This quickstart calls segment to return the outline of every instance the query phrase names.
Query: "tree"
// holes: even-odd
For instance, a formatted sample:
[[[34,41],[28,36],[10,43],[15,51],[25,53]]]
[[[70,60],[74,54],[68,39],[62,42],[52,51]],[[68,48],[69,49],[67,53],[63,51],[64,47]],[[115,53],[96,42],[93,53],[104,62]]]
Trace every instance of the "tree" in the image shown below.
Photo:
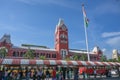
[[[80,59],[83,61],[86,61],[87,59],[87,55],[86,54],[82,54]]]
[[[108,59],[107,62],[119,62],[115,59]]]
[[[70,55],[66,55],[65,60],[69,61],[71,58],[71,56]]]
[[[28,49],[28,50],[24,55],[25,58],[32,59],[34,58],[34,50]]]
[[[74,55],[73,58],[73,60],[79,60],[78,55]]]
[[[0,48],[0,57],[3,58],[7,55],[7,49],[3,47],[4,48]]]
[[[120,55],[118,58],[118,62],[120,62]]]
[[[45,56],[41,56],[39,57],[41,60],[45,60],[47,58]]]
[[[104,56],[103,54],[100,59],[101,62],[107,61],[106,58],[105,54]]]

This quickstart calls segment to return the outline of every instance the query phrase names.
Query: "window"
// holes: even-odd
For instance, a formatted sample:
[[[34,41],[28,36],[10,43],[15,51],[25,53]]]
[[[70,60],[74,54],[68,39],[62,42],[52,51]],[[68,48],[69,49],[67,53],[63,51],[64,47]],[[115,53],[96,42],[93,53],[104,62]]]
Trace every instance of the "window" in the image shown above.
[[[13,52],[13,56],[15,57],[19,56],[19,52]]]
[[[61,51],[61,55],[63,59],[65,58],[67,54],[67,50],[66,49],[62,49]]]
[[[48,58],[51,58],[50,54],[48,54]]]
[[[17,52],[16,55],[16,57],[19,56],[19,52]]]
[[[24,56],[24,52],[21,52],[20,55],[20,57],[23,57]]]
[[[34,57],[36,57],[36,53],[33,53]]]
[[[46,58],[50,58],[50,54],[48,52],[46,55]]]
[[[56,54],[52,54],[52,58],[56,58]]]
[[[40,54],[41,53],[36,53],[36,58],[39,58]]]
[[[16,54],[16,52],[13,52],[13,56],[17,55]]]
[[[48,58],[48,52],[46,55],[46,58]]]

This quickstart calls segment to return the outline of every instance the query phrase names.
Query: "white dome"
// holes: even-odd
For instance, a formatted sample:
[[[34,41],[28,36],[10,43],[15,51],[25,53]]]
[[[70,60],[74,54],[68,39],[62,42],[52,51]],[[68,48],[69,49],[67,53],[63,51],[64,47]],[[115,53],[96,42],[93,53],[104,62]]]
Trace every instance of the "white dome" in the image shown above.
[[[113,51],[114,54],[118,53],[118,51],[119,50],[115,49]]]

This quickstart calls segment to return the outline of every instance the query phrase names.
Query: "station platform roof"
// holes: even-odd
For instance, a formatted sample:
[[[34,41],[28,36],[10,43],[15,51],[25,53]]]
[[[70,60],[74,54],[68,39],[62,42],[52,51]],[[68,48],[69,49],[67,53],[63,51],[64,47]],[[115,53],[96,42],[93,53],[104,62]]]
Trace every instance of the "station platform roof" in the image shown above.
[[[105,62],[91,61],[81,61],[67,60],[69,61],[63,60],[47,60],[33,59],[0,59],[0,65],[52,65],[67,66],[120,66],[120,63],[116,62]]]

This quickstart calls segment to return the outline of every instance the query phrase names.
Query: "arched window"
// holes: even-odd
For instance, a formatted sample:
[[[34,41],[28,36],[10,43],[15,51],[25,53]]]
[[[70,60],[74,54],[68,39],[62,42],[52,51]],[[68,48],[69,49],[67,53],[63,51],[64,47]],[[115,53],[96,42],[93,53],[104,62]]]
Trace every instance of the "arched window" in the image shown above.
[[[46,57],[47,58],[49,58],[49,54],[47,52]]]
[[[13,55],[14,57],[18,57],[19,56],[19,52],[15,52],[14,50]]]
[[[20,57],[23,57],[24,56],[24,52],[21,52],[20,55]]]
[[[52,54],[52,58],[56,58],[56,54]]]
[[[15,58],[16,53],[14,50],[13,55]]]
[[[65,58],[68,53],[66,49],[61,49],[61,56],[64,60]]]
[[[19,52],[17,52],[16,55],[17,58],[19,56]]]

